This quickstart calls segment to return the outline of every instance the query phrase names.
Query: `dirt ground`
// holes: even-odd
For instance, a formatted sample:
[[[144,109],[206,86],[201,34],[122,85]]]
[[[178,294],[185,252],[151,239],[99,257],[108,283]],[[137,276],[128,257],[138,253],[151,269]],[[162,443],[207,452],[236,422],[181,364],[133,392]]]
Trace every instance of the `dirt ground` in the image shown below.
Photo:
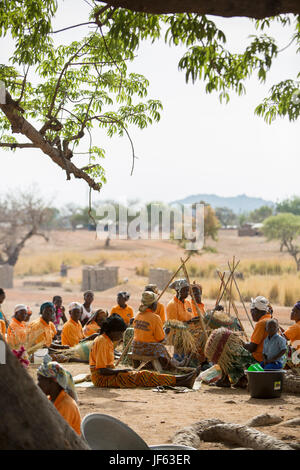
[[[250,398],[248,390],[223,389],[203,384],[199,390],[176,394],[174,390],[169,390],[164,393],[158,393],[150,389],[98,389],[94,387],[83,388],[78,386],[79,405],[82,418],[88,413],[99,412],[111,415],[123,421],[133,429],[150,445],[155,444],[170,443],[175,432],[202,419],[218,418],[226,422],[245,423],[251,418],[266,412],[283,417],[285,421],[295,417],[300,417],[300,395],[282,394],[281,398],[263,400]],[[109,309],[116,303],[116,293],[121,290],[128,290],[131,294],[130,303],[134,309],[138,307],[142,290],[148,279],[136,276],[135,269],[146,259],[156,262],[162,257],[179,260],[183,253],[175,244],[158,241],[141,240],[137,242],[127,241],[113,242],[111,253],[124,253],[124,259],[120,256],[118,260],[107,261],[106,265],[118,265],[121,282],[126,278],[126,282],[104,292],[95,293],[94,307]],[[14,305],[18,303],[25,303],[33,308],[33,319],[37,318],[40,304],[56,295],[62,295],[65,306],[72,301],[82,301],[82,294],[79,284],[52,289],[34,289],[23,286],[23,280],[59,280],[59,272],[50,275],[15,278],[14,289],[6,289],[7,297],[3,306],[4,313],[10,320]],[[278,245],[267,243],[260,237],[237,238],[234,231],[228,231],[219,238],[217,254],[205,254],[202,259],[225,264],[232,256],[232,252],[240,259],[287,256],[278,252]],[[41,239],[30,240],[22,256],[29,256],[34,253],[44,253],[52,251],[69,250],[96,253],[103,249],[103,242],[95,241],[95,234],[88,232],[64,232],[53,232],[51,236],[51,243],[47,244]],[[291,442],[300,442],[300,432],[298,428],[286,427],[280,424],[257,429],[276,437]],[[274,306],[276,317],[284,328],[290,325],[290,308]],[[85,364],[64,364],[73,376],[89,372],[89,367]],[[252,330],[241,304],[237,303],[239,314],[249,336]],[[216,443],[202,443],[201,449],[227,449],[224,445]],[[80,277],[81,267],[70,268],[69,276]],[[30,365],[29,372],[36,382],[36,369],[38,365]],[[214,305],[214,300],[203,298],[207,309]],[[172,298],[171,290],[164,295],[163,300],[165,304]]]
[[[110,415],[123,421],[142,437],[149,445],[171,443],[175,432],[185,427],[204,419],[215,418],[228,422],[243,424],[252,418],[263,413],[267,413],[282,417],[284,421],[300,416],[300,395],[284,394],[278,399],[257,399],[251,398],[247,390],[227,389],[207,385],[202,383],[200,390],[183,393],[177,393],[173,390],[169,390],[163,393],[154,392],[153,389],[99,389],[95,387],[86,388],[80,387],[76,388],[78,394],[80,411],[82,418],[87,414],[96,412]],[[271,426],[259,427],[260,431],[287,442],[300,443],[300,434],[299,427],[287,427],[280,424]],[[74,375],[90,372],[87,364],[65,364],[64,366]],[[219,443],[208,443],[202,442],[200,449],[207,450],[222,450],[232,448]],[[39,365],[32,365],[29,372],[36,381],[36,369]]]

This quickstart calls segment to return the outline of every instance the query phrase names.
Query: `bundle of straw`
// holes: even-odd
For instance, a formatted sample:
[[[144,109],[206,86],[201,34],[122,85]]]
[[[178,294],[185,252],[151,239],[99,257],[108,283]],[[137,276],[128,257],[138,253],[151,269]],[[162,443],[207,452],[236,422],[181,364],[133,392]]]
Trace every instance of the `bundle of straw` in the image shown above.
[[[59,353],[59,350],[57,350],[55,355],[59,358],[59,356],[64,356],[61,358],[65,363],[67,358],[69,360],[73,358],[78,359],[79,359],[83,361],[89,361],[89,356],[93,343],[93,341],[87,341],[80,343],[73,347],[71,347],[62,351],[62,354]]]
[[[175,320],[169,320],[165,323],[164,328],[170,329],[170,330],[166,338],[166,345],[173,345],[177,353],[180,354],[188,355],[192,353],[194,354],[197,353],[197,348],[196,343],[194,337],[189,330],[187,325],[182,322]]]
[[[217,329],[223,327],[234,330],[239,330],[241,329],[236,319],[232,317],[227,313],[223,311],[216,311],[212,310],[212,311],[206,313],[204,317],[204,322],[212,329]]]
[[[226,328],[222,327],[213,331],[210,335],[207,341],[204,352],[207,359],[215,364],[218,364],[226,375],[228,374],[230,369],[237,360],[241,353],[243,348],[243,344],[241,338],[232,331]]]

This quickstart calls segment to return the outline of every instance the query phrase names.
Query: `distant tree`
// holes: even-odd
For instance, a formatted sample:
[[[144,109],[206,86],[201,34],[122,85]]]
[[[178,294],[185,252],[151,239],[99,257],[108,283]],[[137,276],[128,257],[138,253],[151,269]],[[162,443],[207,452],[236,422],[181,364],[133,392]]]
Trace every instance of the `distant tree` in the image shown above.
[[[272,207],[264,205],[257,209],[249,213],[249,221],[256,223],[260,223],[262,222],[269,217],[273,215],[274,211],[274,210]]]
[[[275,216],[271,216],[264,221],[263,230],[264,235],[267,237],[268,241],[273,240],[279,240],[281,244],[281,251],[285,248],[290,255],[294,258],[297,267],[297,271],[300,271],[300,248],[295,241],[300,234],[300,216],[295,215],[290,213],[282,213]]]
[[[296,215],[300,215],[300,197],[294,196],[293,198],[284,200],[276,204],[276,212],[279,213],[291,213]]]
[[[235,213],[230,209],[226,207],[219,207],[215,209],[215,214],[218,219],[223,226],[226,227],[230,225],[234,225],[237,224],[237,217]]]
[[[0,241],[0,264],[7,264],[14,266],[17,262],[21,251],[24,247],[27,240],[34,236],[42,236],[47,242],[48,240],[45,230],[53,216],[53,212],[42,199],[30,192],[21,192],[18,194],[7,194],[0,199],[0,226],[1,230]]]

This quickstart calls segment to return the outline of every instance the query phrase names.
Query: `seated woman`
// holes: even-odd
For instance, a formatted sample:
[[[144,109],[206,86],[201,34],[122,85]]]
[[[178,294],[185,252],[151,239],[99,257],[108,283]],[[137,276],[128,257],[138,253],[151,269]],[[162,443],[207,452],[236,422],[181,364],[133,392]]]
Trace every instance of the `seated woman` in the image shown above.
[[[176,290],[176,294],[172,300],[168,304],[166,309],[167,319],[170,320],[176,320],[184,322],[191,320],[194,316],[190,302],[187,299],[190,291],[188,282],[184,279],[180,279],[173,282],[169,287]]]
[[[90,355],[90,363],[91,379],[94,385],[98,387],[106,387],[129,388],[141,387],[172,386],[177,385],[192,388],[195,380],[200,371],[199,368],[189,374],[178,376],[147,371],[131,371],[127,369],[114,369],[114,344],[117,344],[122,339],[123,333],[126,329],[126,325],[123,319],[119,316],[113,314],[105,320],[101,328],[100,334],[94,342]]]
[[[166,322],[165,308],[163,304],[159,302],[157,302],[157,307],[154,313],[158,315],[160,317],[163,324]],[[144,291],[150,291],[156,293],[154,294],[159,294],[158,289],[156,284],[148,284],[147,286],[146,284]]]
[[[194,317],[199,317],[199,315],[196,306],[197,305],[199,309],[202,316],[205,315],[205,308],[203,303],[202,302],[202,287],[200,284],[196,284],[194,280],[193,285],[191,285],[196,302],[195,304],[194,300],[195,299],[191,298],[191,304]]]
[[[69,303],[69,312],[70,318],[64,325],[62,329],[61,336],[61,344],[66,345],[71,347],[77,345],[84,337],[82,326],[80,322],[80,318],[82,314],[82,309],[81,304],[76,302]]]
[[[117,314],[123,319],[127,326],[128,325],[129,325],[130,320],[134,317],[134,315],[132,307],[127,304],[127,302],[130,298],[130,294],[128,292],[122,291],[124,292],[119,292],[117,296],[117,301],[118,305],[114,306],[112,309],[110,314]]]
[[[50,397],[51,401],[61,415],[75,431],[79,435],[81,435],[80,424],[81,426],[81,416],[76,402],[77,398],[75,387],[72,376],[69,372],[62,367],[59,363],[52,361],[50,355],[45,355],[43,364],[42,364],[37,371],[38,385],[45,394]]]
[[[83,327],[83,332],[85,337],[88,337],[96,333],[100,333],[100,329],[103,323],[107,317],[109,315],[102,309],[98,309],[91,317],[87,322],[84,328]]]
[[[287,366],[291,369],[298,375],[300,375],[300,364],[299,360],[300,346],[300,300],[293,307],[291,312],[290,319],[296,322],[285,330],[281,329],[284,337],[290,342]]]
[[[26,305],[20,304],[15,306],[14,315],[8,327],[7,332],[7,341],[11,348],[18,348],[26,343],[27,332],[26,328],[26,324],[24,323],[27,313],[27,309]]]
[[[155,313],[157,306],[156,300],[158,296],[154,292],[148,291],[143,291],[141,303],[139,308],[139,312],[135,318],[133,323],[134,331],[134,337],[132,345],[132,353],[142,356],[152,356],[158,359],[164,369],[167,369],[175,367],[179,365],[177,361],[172,360],[168,352],[162,342],[165,338],[165,334],[160,317]]]
[[[69,347],[63,346],[53,342],[56,337],[56,330],[55,326],[53,322],[55,312],[53,303],[49,302],[46,302],[41,305],[40,310],[40,318],[28,324],[28,334],[27,338],[30,345],[34,345],[41,344],[40,348],[41,347],[45,347],[57,349],[65,349]]]

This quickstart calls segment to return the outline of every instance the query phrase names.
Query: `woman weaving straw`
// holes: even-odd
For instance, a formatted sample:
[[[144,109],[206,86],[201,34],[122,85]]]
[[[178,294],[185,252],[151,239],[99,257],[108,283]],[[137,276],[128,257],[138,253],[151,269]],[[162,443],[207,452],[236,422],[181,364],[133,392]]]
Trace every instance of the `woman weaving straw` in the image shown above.
[[[80,435],[81,416],[76,402],[77,398],[74,382],[71,374],[61,366],[58,362],[52,361],[50,356],[46,355],[42,364],[39,368],[37,372],[38,385],[41,389],[50,399],[53,404],[61,415],[68,423],[72,427],[76,433]]]
[[[195,303],[193,297],[191,300],[191,304],[194,317],[198,317],[198,314],[196,306],[197,303],[197,305],[203,317],[205,314],[205,308],[203,303],[202,302],[202,286],[194,281],[192,285],[191,285],[193,292],[195,298],[196,304]]]
[[[113,314],[106,319],[101,327],[100,336],[94,341],[90,356],[90,360],[91,380],[95,386],[100,387],[134,388],[139,387],[174,386],[185,386],[192,389],[195,380],[201,369],[197,369],[192,373],[180,376],[165,374],[143,370],[138,372],[125,369],[120,370],[114,369],[114,346],[122,339],[123,333],[126,329],[126,325],[124,321],[120,316]]]
[[[63,346],[53,342],[56,337],[57,332],[54,324],[52,321],[54,318],[55,312],[55,308],[53,302],[44,302],[40,307],[40,318],[28,324],[28,337],[30,344],[35,345],[40,343],[46,347],[50,348],[59,349],[65,349],[69,346]]]
[[[164,305],[162,303],[158,302],[157,301],[157,306],[155,311],[153,312],[159,316],[162,322],[162,324],[164,324],[166,320],[165,309]],[[149,284],[145,286],[144,291],[150,291],[158,295],[159,293],[158,288],[156,284]]]
[[[144,356],[151,356],[159,360],[163,368],[167,370],[181,364],[174,359],[172,359],[165,347],[162,343],[165,339],[165,334],[162,322],[159,316],[155,312],[157,308],[157,299],[158,295],[151,291],[144,291],[142,295],[141,304],[139,308],[139,312],[135,318],[133,323],[134,331],[134,337],[132,345],[132,352],[137,355]]]
[[[26,305],[19,304],[14,307],[14,315],[8,327],[7,332],[7,341],[10,346],[14,348],[18,346],[24,345],[26,341],[27,331],[25,321],[27,313],[27,309]]]

